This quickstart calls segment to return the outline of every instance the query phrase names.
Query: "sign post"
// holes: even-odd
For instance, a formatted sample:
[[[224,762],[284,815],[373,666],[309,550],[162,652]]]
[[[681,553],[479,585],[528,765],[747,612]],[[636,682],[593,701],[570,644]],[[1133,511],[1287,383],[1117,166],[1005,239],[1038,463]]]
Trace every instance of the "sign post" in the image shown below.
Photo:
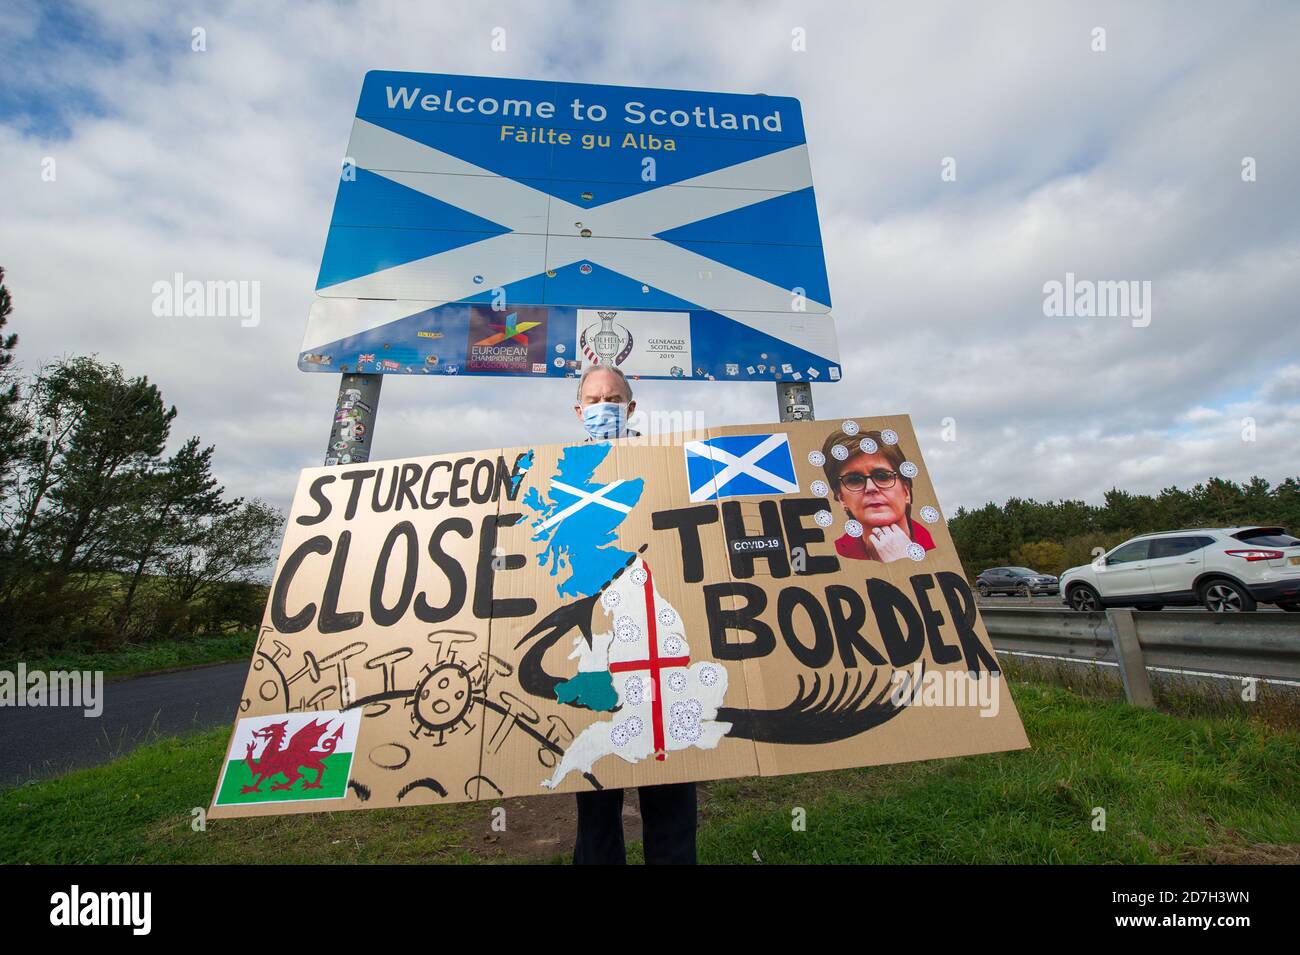
[[[779,421],[784,422],[807,420],[814,420],[811,384],[806,382],[788,382],[780,381],[776,383],[778,403]]]
[[[325,466],[353,464],[368,461],[382,382],[382,375],[343,373],[341,379],[329,441],[324,461]]]

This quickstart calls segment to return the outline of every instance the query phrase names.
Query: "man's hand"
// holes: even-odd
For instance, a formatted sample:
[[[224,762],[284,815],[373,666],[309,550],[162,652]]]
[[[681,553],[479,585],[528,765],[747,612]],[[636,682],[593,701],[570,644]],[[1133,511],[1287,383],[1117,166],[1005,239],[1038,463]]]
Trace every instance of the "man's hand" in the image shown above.
[[[904,530],[896,523],[885,527],[874,528],[868,538],[869,550],[873,551],[879,560],[886,563],[907,557],[907,549],[912,542]]]

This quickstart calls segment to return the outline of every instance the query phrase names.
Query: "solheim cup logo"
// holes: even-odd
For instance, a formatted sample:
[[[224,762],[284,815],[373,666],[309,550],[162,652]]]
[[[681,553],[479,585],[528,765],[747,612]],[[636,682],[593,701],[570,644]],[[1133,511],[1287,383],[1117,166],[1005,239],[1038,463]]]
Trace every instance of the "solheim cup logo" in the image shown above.
[[[630,355],[633,345],[633,338],[629,330],[621,325],[615,325],[614,320],[618,315],[618,311],[596,311],[599,318],[599,327],[594,323],[586,327],[581,333],[579,345],[586,359],[594,364],[618,365]]]

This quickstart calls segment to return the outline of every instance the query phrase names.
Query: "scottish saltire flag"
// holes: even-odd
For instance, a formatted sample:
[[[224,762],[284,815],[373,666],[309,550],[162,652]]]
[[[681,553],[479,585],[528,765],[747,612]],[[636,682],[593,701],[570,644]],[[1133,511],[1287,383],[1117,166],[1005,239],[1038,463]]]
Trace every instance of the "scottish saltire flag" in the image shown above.
[[[759,435],[737,435],[687,442],[684,446],[691,502],[699,502],[737,496],[798,493],[799,489],[788,439],[784,434],[763,434]]]
[[[379,363],[383,372],[441,374],[457,364],[467,373],[569,376],[591,361],[620,364],[639,376],[756,380],[839,380],[838,350],[829,313],[831,303],[800,103],[788,97],[614,87],[476,77],[372,71],[365,77],[325,245],[299,365],[305,370],[354,371],[361,357],[402,349],[404,357]],[[524,341],[504,343],[486,364],[470,361],[467,350],[492,335],[493,309],[544,308]]]

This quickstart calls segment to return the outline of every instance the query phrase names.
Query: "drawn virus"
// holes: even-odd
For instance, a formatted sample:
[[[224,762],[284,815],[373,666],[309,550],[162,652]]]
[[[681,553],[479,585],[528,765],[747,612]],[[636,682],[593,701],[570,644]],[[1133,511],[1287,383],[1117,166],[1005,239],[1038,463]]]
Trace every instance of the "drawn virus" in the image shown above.
[[[434,746],[442,746],[446,741],[446,736],[469,726],[467,717],[473,704],[473,684],[469,673],[459,662],[445,661],[432,667],[424,666],[425,674],[416,685],[412,698],[408,701],[412,706],[411,718],[415,728],[412,732],[413,737],[424,735],[434,739]]]

